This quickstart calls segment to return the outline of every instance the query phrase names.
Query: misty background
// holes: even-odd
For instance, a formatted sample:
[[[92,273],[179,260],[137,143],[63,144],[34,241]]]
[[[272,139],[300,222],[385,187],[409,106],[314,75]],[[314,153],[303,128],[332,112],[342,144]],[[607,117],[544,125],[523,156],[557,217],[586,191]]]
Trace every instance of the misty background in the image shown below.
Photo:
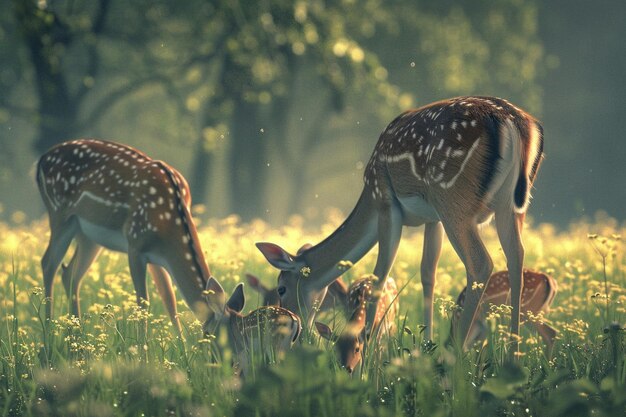
[[[626,149],[623,130],[626,90],[626,2],[557,0],[548,2],[513,0],[440,1],[328,0],[293,1],[189,0],[182,2],[158,0],[2,0],[0,6],[0,219],[18,223],[43,216],[44,211],[33,178],[33,166],[38,156],[60,141],[83,137],[93,137],[124,142],[175,166],[189,181],[199,217],[223,217],[236,212],[244,221],[259,217],[279,225],[291,214],[301,214],[315,226],[328,206],[348,212],[356,202],[362,186],[362,174],[380,132],[400,111],[448,97],[468,94],[501,96],[526,109],[544,123],[546,157],[536,182],[530,216],[537,222],[551,222],[561,226],[601,211],[621,221],[626,220]]]

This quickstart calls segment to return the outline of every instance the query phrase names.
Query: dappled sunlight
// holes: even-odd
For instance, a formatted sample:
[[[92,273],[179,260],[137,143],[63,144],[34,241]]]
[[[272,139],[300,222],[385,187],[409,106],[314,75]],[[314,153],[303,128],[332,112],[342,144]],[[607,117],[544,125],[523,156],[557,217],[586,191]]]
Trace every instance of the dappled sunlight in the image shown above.
[[[626,291],[624,160],[622,78],[625,1],[592,8],[582,2],[525,0],[434,1],[332,0],[210,1],[0,0],[0,416],[253,416],[257,417],[520,416],[622,415],[626,409]],[[344,286],[374,273],[397,285],[398,304],[387,310],[383,328],[364,312],[379,312],[392,298],[375,287],[354,312]],[[323,241],[345,224],[330,243],[297,257],[300,249]],[[331,284],[325,301],[318,281],[340,275],[344,281]],[[336,352],[343,346],[359,357],[358,367]],[[340,332],[361,329],[358,348]],[[280,306],[259,306],[280,302],[309,316],[300,318]],[[517,298],[523,258],[521,298],[511,303],[511,283]],[[472,228],[490,210],[496,218]],[[344,222],[358,198],[352,221]],[[492,260],[494,275],[484,281]],[[403,227],[425,221],[428,227]],[[434,277],[432,263],[441,251]],[[354,262],[376,240],[372,250]]]

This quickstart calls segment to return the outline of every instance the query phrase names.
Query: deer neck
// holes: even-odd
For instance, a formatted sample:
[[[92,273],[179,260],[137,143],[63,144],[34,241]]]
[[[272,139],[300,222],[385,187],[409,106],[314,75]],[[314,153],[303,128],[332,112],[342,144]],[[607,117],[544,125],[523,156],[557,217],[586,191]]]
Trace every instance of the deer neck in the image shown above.
[[[180,245],[171,245],[166,249],[166,253],[160,252],[153,255],[152,263],[158,264],[164,267],[175,282],[176,286],[186,302],[198,320],[204,323],[211,316],[216,314],[210,310],[205,297],[203,293],[206,286],[206,282],[212,276],[198,244],[198,239],[195,230],[191,233],[192,237],[188,247],[183,247],[182,250]],[[192,259],[188,259],[191,255]]]
[[[229,339],[230,346],[233,351],[237,354],[241,352],[245,349],[244,335],[245,327],[245,316],[238,312],[230,311],[229,315],[227,319],[227,331]]]
[[[176,176],[174,171],[162,162],[157,161],[167,176],[174,190],[175,206],[178,210],[179,221],[169,223],[170,228],[165,228],[163,233],[170,237],[161,239],[164,244],[165,250],[159,250],[154,257],[154,263],[160,264],[167,269],[170,276],[174,279],[179,290],[190,308],[201,322],[205,322],[214,312],[210,311],[203,293],[211,274],[200,244],[200,240],[189,209],[189,202],[183,200],[181,190],[184,186]]]
[[[353,263],[361,259],[375,244],[377,237],[378,218],[372,197],[366,186],[352,212],[339,228],[319,244],[314,246],[302,254],[303,259],[310,268],[315,277],[314,281],[316,287],[321,288],[326,287],[345,271],[338,266],[339,261],[349,261]]]

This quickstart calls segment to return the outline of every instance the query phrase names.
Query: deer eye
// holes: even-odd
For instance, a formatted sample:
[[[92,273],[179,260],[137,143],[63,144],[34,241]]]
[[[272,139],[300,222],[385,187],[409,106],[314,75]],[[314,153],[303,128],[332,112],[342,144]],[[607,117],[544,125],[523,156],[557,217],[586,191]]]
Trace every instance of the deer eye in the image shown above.
[[[356,353],[359,353],[360,352],[360,348],[358,347],[356,347],[355,350]]]
[[[286,292],[286,288],[285,286],[282,286],[278,287],[277,291],[279,295],[280,296],[282,297],[285,293]]]

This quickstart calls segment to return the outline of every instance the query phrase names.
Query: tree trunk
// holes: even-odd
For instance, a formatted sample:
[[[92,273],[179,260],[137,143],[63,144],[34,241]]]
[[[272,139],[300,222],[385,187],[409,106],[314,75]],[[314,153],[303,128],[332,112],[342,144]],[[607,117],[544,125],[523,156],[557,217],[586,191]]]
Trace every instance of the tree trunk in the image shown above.
[[[211,191],[211,185],[210,176],[211,168],[214,158],[213,154],[205,149],[204,142],[201,133],[193,156],[190,179],[190,186],[194,201],[196,203],[209,205],[208,197]]]
[[[331,95],[322,90],[315,95],[315,101],[318,105],[311,108],[308,117],[307,123],[302,125],[299,136],[300,140],[298,144],[298,148],[295,154],[285,155],[286,162],[290,172],[291,191],[287,198],[287,207],[286,214],[291,215],[301,213],[303,208],[302,203],[303,199],[300,191],[305,190],[310,182],[309,173],[307,165],[301,161],[301,155],[312,155],[316,147],[328,139],[322,133],[326,125],[332,114],[332,106],[330,96]]]
[[[77,113],[73,103],[69,100],[63,77],[56,74],[47,74],[51,76],[46,78],[38,77],[42,80],[38,82],[39,110],[39,117],[38,136],[34,144],[35,149],[38,154],[42,154],[54,145],[63,141],[70,139],[76,139],[76,121]],[[39,70],[35,72],[39,75]]]
[[[244,221],[248,221],[265,213],[264,195],[264,188],[268,171],[266,156],[266,141],[271,132],[259,125],[258,120],[257,105],[241,98],[236,102],[233,114],[231,133],[232,142],[229,152],[229,171],[231,175],[231,212],[239,214]]]
[[[58,45],[68,46],[71,42],[70,29],[52,12],[39,9],[34,1],[23,1],[15,0],[14,5],[15,16],[20,25],[20,29],[28,47],[35,73],[36,88],[39,104],[38,136],[34,145],[35,151],[39,154],[43,153],[53,145],[73,137],[76,133],[76,126],[77,108],[70,95],[66,80],[60,64],[62,52],[58,52]]]

